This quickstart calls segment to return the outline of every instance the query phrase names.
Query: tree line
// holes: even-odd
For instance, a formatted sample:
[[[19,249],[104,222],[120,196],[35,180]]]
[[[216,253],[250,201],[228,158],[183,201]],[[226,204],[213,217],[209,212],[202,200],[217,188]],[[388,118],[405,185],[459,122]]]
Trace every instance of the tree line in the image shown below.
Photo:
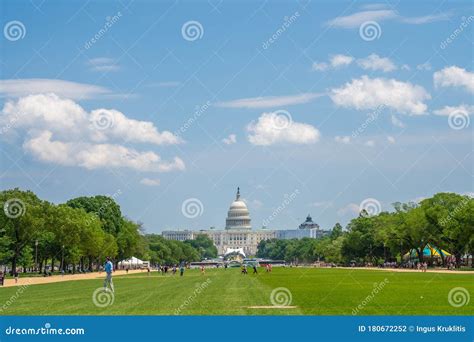
[[[419,262],[427,261],[423,254],[424,248],[428,245],[444,250],[452,254],[458,267],[461,263],[461,258],[465,255],[472,255],[474,251],[474,199],[468,196],[451,193],[438,193],[432,197],[423,200],[419,203],[393,203],[393,212],[382,212],[376,215],[369,215],[364,209],[360,212],[359,216],[351,220],[344,231],[339,223],[335,225],[330,235],[322,239],[276,240],[261,241],[258,247],[257,256],[263,258],[282,259],[292,262],[307,262],[324,261],[337,264],[366,263],[379,264],[386,261],[401,261],[401,257],[409,252],[413,252]],[[445,255],[441,253],[440,263],[446,264]]]
[[[122,215],[120,207],[112,197],[103,195],[74,198],[62,204],[56,204],[40,199],[32,191],[23,191],[16,188],[0,192],[0,203],[3,209],[0,213],[0,265],[9,265],[10,270],[16,270],[20,265],[24,270],[33,269],[39,272],[45,272],[47,268],[76,271],[96,271],[108,255],[117,263],[133,256],[150,261],[154,264],[174,264],[199,260],[205,257],[217,257],[217,250],[207,236],[201,236],[196,240],[183,242],[166,240],[157,235],[145,234],[141,223],[133,221]]]

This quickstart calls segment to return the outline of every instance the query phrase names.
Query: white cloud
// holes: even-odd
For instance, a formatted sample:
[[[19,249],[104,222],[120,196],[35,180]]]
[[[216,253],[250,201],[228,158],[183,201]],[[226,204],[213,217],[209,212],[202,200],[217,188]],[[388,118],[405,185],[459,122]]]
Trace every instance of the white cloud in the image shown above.
[[[157,179],[144,178],[140,180],[140,184],[148,186],[159,186],[161,182],[159,181],[161,180]]]
[[[430,15],[415,17],[409,17],[401,18],[401,21],[408,24],[413,24],[417,25],[430,23],[449,20],[451,16],[451,14],[443,13],[441,14],[434,15]]]
[[[337,68],[344,66],[350,65],[353,61],[355,59],[351,56],[344,55],[340,54],[338,54],[330,57],[330,63],[332,67]]]
[[[340,216],[344,216],[348,214],[354,215],[358,215],[360,211],[360,209],[359,205],[354,203],[351,203],[341,208],[337,211],[337,214]]]
[[[465,69],[455,66],[451,66],[443,69],[434,73],[433,77],[435,86],[438,87],[450,87],[448,86],[457,87],[463,87],[470,92],[474,94],[474,73],[465,70]]]
[[[381,21],[389,19],[397,18],[397,13],[392,10],[371,10],[367,11],[357,12],[347,16],[338,17],[329,21],[328,25],[336,27],[347,28],[354,28],[358,27],[363,23],[369,21]]]
[[[355,108],[359,110],[372,109],[382,106],[386,106],[396,110],[402,113],[417,115],[423,114],[427,111],[427,106],[424,101],[431,98],[430,94],[422,87],[408,82],[402,82],[394,79],[376,78],[370,78],[367,76],[362,76],[361,78],[352,80],[341,87],[332,89],[330,96],[332,100],[336,105],[344,107]]]
[[[247,126],[247,130],[249,133],[248,139],[252,144],[266,146],[276,144],[308,144],[317,142],[320,137],[320,132],[314,127],[308,124],[293,122],[287,118],[282,118],[282,116],[276,112],[272,113],[264,113],[258,118],[257,122],[253,121]]]
[[[368,57],[360,59],[357,60],[357,64],[362,68],[366,70],[371,70],[375,71],[380,70],[384,72],[389,72],[397,69],[396,65],[388,58],[384,57],[381,57],[376,54],[372,54],[368,56]]]
[[[405,124],[399,119],[394,115],[392,113],[391,117],[391,121],[392,125],[396,126],[397,127],[404,128],[405,126]]]
[[[222,140],[223,143],[229,145],[233,144],[237,142],[236,135],[234,134],[230,134],[229,136],[223,139]]]
[[[57,136],[72,139],[89,139],[93,141],[102,142],[114,139],[119,139],[134,142],[151,143],[159,145],[176,144],[180,142],[179,138],[169,131],[159,132],[152,122],[135,120],[128,118],[121,112],[111,109],[97,109],[90,112],[85,111],[80,105],[69,99],[63,99],[54,94],[40,94],[27,96],[14,101],[10,100],[5,104],[0,117],[0,122],[21,116],[15,127],[28,129],[43,129],[51,131]]]
[[[99,86],[54,79],[13,79],[9,80],[0,80],[0,95],[8,97],[19,97],[33,94],[50,93],[54,93],[61,97],[73,99],[87,99],[97,97],[103,95],[111,95],[111,91],[106,88]]]
[[[246,108],[250,109],[267,108],[277,107],[289,105],[308,103],[316,98],[323,96],[325,94],[315,93],[303,93],[301,94],[285,96],[271,96],[250,98],[246,98],[216,103],[215,105],[219,107],[232,108]]]
[[[333,202],[331,201],[318,201],[320,202],[316,202],[310,203],[310,206],[317,208],[322,207],[328,208],[333,206]]]
[[[409,65],[405,64],[404,63],[401,67],[402,70],[407,70],[407,71],[411,69]]]
[[[88,64],[91,70],[102,72],[107,72],[116,71],[120,70],[120,68],[116,61],[114,59],[103,57],[99,57],[97,58],[89,59]]]
[[[369,140],[365,142],[364,145],[370,147],[374,147],[375,145],[375,141],[373,140]]]
[[[351,139],[350,136],[335,136],[335,141],[339,143],[345,144],[349,144]]]
[[[169,131],[159,132],[152,122],[146,121],[141,121],[128,118],[122,113],[119,111],[111,109],[98,109],[90,112],[89,121],[93,123],[100,123],[100,120],[105,120],[110,122],[110,127],[101,131],[105,136],[122,139],[133,142],[151,143],[159,145],[179,144],[181,141],[178,137]]]
[[[351,56],[341,54],[338,54],[330,56],[329,61],[328,63],[324,62],[313,62],[312,69],[312,71],[325,71],[331,68],[335,69],[350,65],[353,61],[355,59]]]
[[[167,131],[161,132],[150,122],[136,120],[128,118],[122,113],[116,110],[98,109],[88,112],[72,100],[61,98],[54,94],[39,94],[8,101],[0,113],[0,123],[9,122],[16,122],[11,128],[19,133],[24,132],[25,137],[23,148],[39,160],[67,166],[80,166],[88,169],[124,167],[144,171],[166,172],[176,170],[184,170],[185,166],[183,161],[177,157],[168,162],[161,160],[160,156],[151,151],[142,152],[117,144],[121,141],[140,143],[149,143],[158,145],[175,144],[181,142],[176,136]]]
[[[394,144],[396,141],[394,137],[392,136],[387,136],[387,141],[392,144]]]
[[[375,21],[379,23],[388,20],[395,20],[402,23],[409,24],[418,25],[431,23],[440,21],[449,20],[452,14],[448,13],[444,13],[435,15],[429,15],[414,17],[404,17],[398,14],[396,11],[379,6],[369,7],[365,6],[366,9],[372,9],[370,10],[357,12],[347,16],[337,17],[327,22],[328,25],[335,27],[346,28],[346,29],[357,28],[366,21]]]
[[[425,63],[420,64],[416,66],[416,69],[422,71],[428,71],[432,69],[432,67],[430,63],[429,62],[425,62]]]
[[[327,63],[323,62],[313,62],[312,67],[312,71],[324,71],[328,69],[329,67],[329,65]]]
[[[453,113],[457,113],[467,115],[473,115],[474,113],[474,105],[470,105],[462,104],[458,106],[446,106],[441,109],[436,110],[432,111],[437,115],[441,115],[448,116],[452,114]]]
[[[95,144],[77,141],[71,142],[65,142],[52,139],[53,133],[49,131],[41,131],[36,135],[27,139],[23,145],[24,149],[31,154],[37,159],[41,161],[67,166],[77,166],[92,170],[92,169],[109,168],[130,168],[139,171],[166,172],[176,170],[185,170],[184,162],[179,158],[175,157],[173,161],[169,162],[162,161],[160,156],[151,151],[139,152],[134,149],[119,145],[107,144]]]

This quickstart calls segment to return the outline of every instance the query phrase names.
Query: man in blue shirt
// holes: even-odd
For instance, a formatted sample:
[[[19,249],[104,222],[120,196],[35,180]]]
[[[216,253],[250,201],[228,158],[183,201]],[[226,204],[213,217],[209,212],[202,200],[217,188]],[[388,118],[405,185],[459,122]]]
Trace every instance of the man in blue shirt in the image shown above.
[[[107,257],[106,260],[104,267],[106,274],[106,278],[104,282],[104,288],[106,292],[107,290],[107,285],[109,286],[112,292],[114,292],[114,288],[112,278],[113,269],[113,265],[109,257]]]

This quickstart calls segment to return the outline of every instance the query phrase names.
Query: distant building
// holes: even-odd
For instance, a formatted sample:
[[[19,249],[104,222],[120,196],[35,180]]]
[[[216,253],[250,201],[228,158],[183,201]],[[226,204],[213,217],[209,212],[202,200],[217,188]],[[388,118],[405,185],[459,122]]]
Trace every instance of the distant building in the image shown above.
[[[314,223],[311,216],[308,213],[308,216],[306,218],[305,223],[304,221],[301,225],[300,223],[299,229],[318,229],[320,228],[318,224]]]
[[[165,239],[182,241],[194,239],[198,234],[205,234],[213,241],[218,250],[218,255],[224,255],[230,251],[235,250],[241,250],[245,256],[254,256],[257,252],[258,243],[263,240],[276,239],[300,239],[305,237],[314,238],[320,238],[330,233],[320,229],[318,224],[314,223],[310,215],[306,219],[299,227],[299,229],[280,230],[258,229],[252,231],[250,214],[246,204],[240,197],[240,190],[238,187],[236,197],[231,204],[228,211],[224,230],[211,229],[195,231],[187,230],[177,230],[163,231],[162,235]]]
[[[218,249],[218,255],[224,255],[228,250],[235,249],[242,249],[245,255],[255,255],[257,251],[257,247],[260,241],[275,238],[275,233],[271,230],[262,229],[256,230],[252,230],[251,225],[251,218],[246,203],[240,199],[240,190],[238,187],[237,191],[236,198],[231,204],[227,214],[225,230],[203,230],[199,232],[208,235]]]
[[[171,230],[167,231],[163,231],[162,234],[163,237],[168,240],[174,240],[178,241],[193,240],[195,237],[199,232],[197,232],[189,230]]]
[[[277,239],[299,239],[307,237],[308,238],[313,238],[317,239],[326,236],[330,233],[329,231],[320,229],[319,225],[313,222],[312,218],[309,214],[306,218],[305,222],[299,225],[299,229],[277,230],[275,231]]]

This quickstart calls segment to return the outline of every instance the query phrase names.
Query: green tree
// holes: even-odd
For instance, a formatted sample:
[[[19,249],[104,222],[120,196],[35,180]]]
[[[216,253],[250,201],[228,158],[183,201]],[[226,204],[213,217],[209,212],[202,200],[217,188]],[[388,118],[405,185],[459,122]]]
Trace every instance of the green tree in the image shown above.
[[[141,254],[143,250],[142,245],[142,239],[140,235],[140,225],[131,221],[127,219],[123,219],[122,228],[119,233],[117,237],[118,257],[121,260],[129,259],[133,256]]]
[[[203,234],[199,234],[194,240],[187,240],[184,242],[190,245],[198,251],[199,251],[201,259],[216,258],[218,254],[217,248],[215,246],[213,242],[207,235]]]
[[[114,236],[118,235],[122,227],[123,221],[120,207],[113,198],[101,195],[90,197],[80,197],[67,201],[67,205],[73,208],[79,208],[83,209],[87,212],[95,215],[101,220],[103,229]]]
[[[11,265],[13,272],[17,267],[18,261],[24,248],[32,243],[44,226],[44,220],[43,213],[48,203],[41,201],[32,191],[22,191],[16,188],[12,190],[7,190],[0,192],[0,203],[3,209],[0,213],[0,226],[4,232],[4,243],[9,243],[11,251]]]
[[[422,201],[421,205],[429,225],[431,239],[434,243],[436,247],[444,248],[455,256],[457,265],[460,265],[462,255],[468,252],[470,243],[473,239],[474,233],[474,199],[467,196],[463,196],[452,193],[439,193],[430,198]]]
[[[343,228],[339,222],[335,224],[330,234],[331,241],[332,240],[334,240],[343,235]]]

